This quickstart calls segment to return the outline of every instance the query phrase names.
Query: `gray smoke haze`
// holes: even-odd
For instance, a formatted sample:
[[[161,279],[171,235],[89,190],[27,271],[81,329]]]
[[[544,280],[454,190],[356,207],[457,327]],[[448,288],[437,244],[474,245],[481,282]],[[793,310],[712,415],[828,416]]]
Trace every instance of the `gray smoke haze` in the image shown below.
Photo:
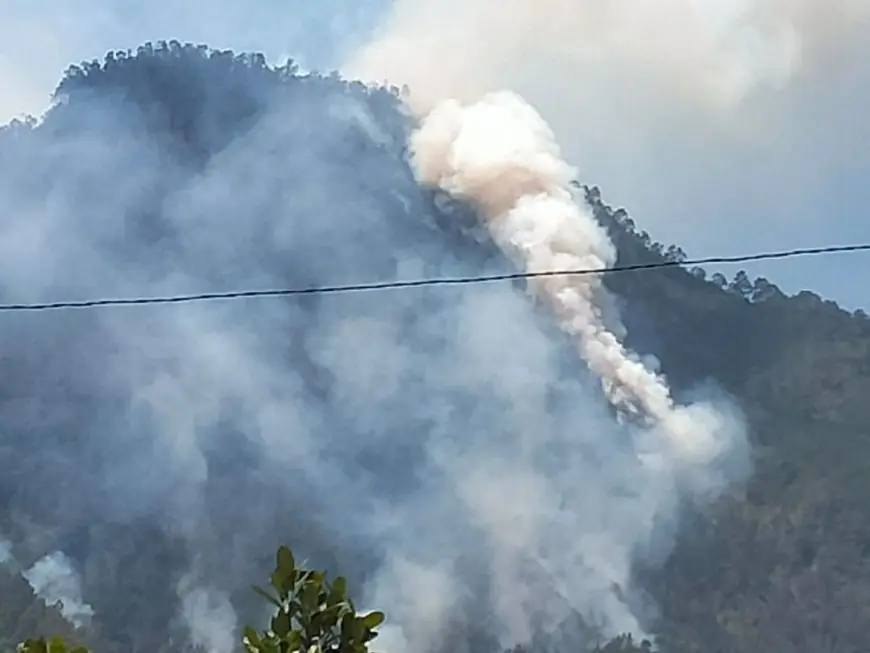
[[[450,0],[432,5],[421,0],[397,0],[373,39],[353,56],[346,66],[348,74],[414,85],[416,103],[429,108],[446,96],[469,102],[484,93],[533,81],[526,74],[540,79],[547,85],[564,78],[563,72],[572,72],[574,84],[564,92],[571,103],[596,91],[584,83],[612,74],[618,78],[607,83],[611,94],[617,86],[634,93],[644,93],[644,88],[629,90],[627,82],[670,87],[667,96],[680,95],[699,109],[714,111],[738,107],[758,93],[781,88],[793,81],[805,67],[819,64],[840,39],[858,36],[870,11],[863,0],[837,0],[822,5],[813,0],[678,0],[651,1],[615,0],[604,5],[588,0],[575,2],[519,0],[508,13],[496,0]]]
[[[162,613],[160,628],[181,628],[210,652],[230,651],[249,584],[261,578],[275,545],[285,540],[315,564],[349,574],[364,603],[387,611],[389,618],[382,645],[392,653],[442,649],[452,632],[476,630],[505,646],[558,630],[581,616],[607,633],[645,632],[650,607],[634,586],[633,562],[667,556],[683,497],[676,478],[644,462],[661,446],[646,428],[615,420],[598,379],[588,374],[568,341],[520,290],[506,284],[390,292],[1,315],[0,351],[5,368],[1,399],[0,528],[33,559],[64,550],[97,621],[112,622],[141,599]],[[406,138],[393,103],[356,87],[339,94],[327,81],[307,80],[267,98],[267,109],[252,128],[201,166],[181,158],[146,126],[145,112],[98,92],[78,94],[34,130],[8,129],[0,135],[0,300],[24,302],[335,284],[502,271],[510,268],[481,229],[439,211],[402,157]],[[216,92],[198,118],[204,135],[224,136],[213,118],[235,98]]]
[[[6,564],[13,559],[12,554],[12,544],[6,540],[0,538],[0,565]]]

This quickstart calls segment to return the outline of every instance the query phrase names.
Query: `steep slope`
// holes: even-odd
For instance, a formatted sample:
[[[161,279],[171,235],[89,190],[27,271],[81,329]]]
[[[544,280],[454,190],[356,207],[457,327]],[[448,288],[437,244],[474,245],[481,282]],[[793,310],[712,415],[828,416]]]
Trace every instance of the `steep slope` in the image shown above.
[[[544,326],[514,289],[510,286],[343,296],[185,305],[184,309],[9,314],[2,327],[5,381],[0,388],[2,530],[24,566],[57,549],[73,559],[98,623],[120,650],[160,650],[193,634],[224,651],[236,625],[233,604],[243,615],[262,608],[246,591],[279,539],[360,583],[397,555],[439,555],[436,534],[452,516],[442,481],[423,458],[431,438],[447,433],[446,447],[469,429],[494,428],[493,437],[516,437],[502,407],[525,388],[515,377],[534,363],[551,379]],[[0,294],[5,301],[320,285],[508,270],[491,245],[475,239],[472,215],[419,189],[403,157],[407,126],[392,92],[263,66],[261,59],[162,43],[70,70],[58,89],[57,104],[40,124],[12,124],[0,137],[4,230]],[[516,324],[506,343],[531,332],[535,353],[507,353],[467,343],[478,324],[497,324],[507,314]],[[473,570],[481,536],[453,527],[455,549],[467,548]],[[570,390],[558,388],[542,400],[565,404]],[[441,522],[426,523],[435,509],[444,513]]]
[[[607,283],[624,298],[643,326],[672,381],[713,377],[735,396],[749,416],[756,456],[754,475],[745,491],[720,504],[712,521],[700,521],[685,537],[656,581],[665,650],[782,651],[826,650],[861,651],[867,639],[867,598],[870,594],[870,512],[862,497],[867,490],[866,461],[870,453],[870,408],[865,399],[870,391],[870,319],[861,311],[851,314],[808,292],[788,298],[765,278],[751,282],[739,271],[728,285],[720,274],[707,282],[701,270],[668,269],[647,274],[611,276]],[[596,188],[586,194],[619,243],[622,264],[684,258],[678,249],[667,250],[636,229],[625,212],[604,205]]]
[[[369,599],[403,605],[380,579],[413,575],[434,612],[444,607],[438,571],[448,560],[465,580],[461,593],[446,598],[468,609],[450,645],[481,650],[498,645],[505,630],[489,609],[511,591],[492,570],[488,525],[468,518],[452,477],[467,472],[496,498],[531,509],[517,473],[509,487],[486,485],[492,460],[518,473],[522,453],[559,481],[556,503],[606,502],[609,490],[623,491],[634,470],[624,458],[626,433],[613,427],[583,366],[546,314],[531,307],[518,283],[392,292],[0,316],[0,349],[5,373],[0,384],[0,530],[25,565],[56,549],[73,558],[107,651],[177,650],[191,638],[218,651],[227,650],[236,618],[257,618],[260,606],[247,592],[279,539],[330,568],[339,567]],[[409,123],[394,92],[268,66],[259,58],[169,42],[70,69],[57,90],[58,103],[40,124],[15,124],[0,132],[0,301],[27,301],[309,286],[508,271],[508,267],[467,208],[418,187],[405,158]],[[862,504],[870,406],[870,322],[808,294],[787,298],[765,281],[703,279],[700,271],[669,270],[608,276],[606,283],[625,303],[630,346],[657,357],[672,384],[685,396],[708,379],[736,398],[747,415],[757,458],[752,481],[716,505],[712,515],[687,513],[675,551],[668,556],[672,525],[666,524],[655,555],[638,575],[662,614],[647,619],[667,651],[740,651],[863,650],[870,585],[868,509]],[[637,232],[626,213],[606,206],[595,188],[586,197],[618,247],[620,264],[682,256]],[[568,511],[570,526],[545,522],[542,536],[552,549],[567,548],[576,533],[609,525],[600,514]],[[534,600],[559,602],[549,585],[531,592]],[[594,588],[589,601],[611,595]],[[542,582],[533,569],[528,588]]]

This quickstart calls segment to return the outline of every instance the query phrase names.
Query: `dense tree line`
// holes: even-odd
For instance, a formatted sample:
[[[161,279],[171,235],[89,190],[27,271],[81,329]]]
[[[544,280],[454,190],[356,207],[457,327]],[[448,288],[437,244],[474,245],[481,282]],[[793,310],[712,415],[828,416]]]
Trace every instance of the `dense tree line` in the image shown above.
[[[739,401],[749,417],[756,454],[753,476],[747,488],[720,502],[712,520],[702,520],[688,530],[665,568],[651,583],[662,606],[661,641],[671,650],[766,651],[860,651],[867,640],[867,608],[870,597],[870,512],[861,498],[870,424],[870,409],[861,402],[870,389],[870,322],[862,310],[852,314],[808,291],[788,297],[764,277],[751,281],[742,270],[729,282],[719,273],[708,279],[702,270],[667,269],[644,275],[617,275],[607,280],[616,293],[632,299],[629,306],[656,325],[657,348],[664,369],[677,384],[695,378],[714,378]],[[626,213],[604,205],[596,188],[588,188],[586,196],[619,245],[620,263],[680,259],[680,251],[657,245],[635,227]]]

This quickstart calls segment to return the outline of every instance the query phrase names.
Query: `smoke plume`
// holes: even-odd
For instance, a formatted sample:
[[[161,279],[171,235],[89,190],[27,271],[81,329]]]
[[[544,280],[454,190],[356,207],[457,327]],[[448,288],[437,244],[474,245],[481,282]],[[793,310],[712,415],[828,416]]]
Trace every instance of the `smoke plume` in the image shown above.
[[[82,600],[79,576],[66,556],[61,552],[54,552],[40,559],[29,568],[22,572],[24,577],[31,585],[36,595],[48,605],[60,604],[60,614],[74,625],[80,627],[87,623],[94,614],[93,608]]]
[[[565,162],[545,121],[520,97],[511,93],[494,93],[467,107],[451,100],[440,104],[428,115],[410,142],[418,179],[425,184],[436,186],[460,199],[474,201],[498,246],[527,273],[543,273],[564,270],[604,270],[615,262],[615,250],[602,226],[578,204],[570,189],[576,171]],[[606,325],[605,310],[613,305],[597,274],[536,277],[529,281],[532,292],[551,308],[564,331],[575,338],[580,355],[600,379],[609,401],[620,411],[639,417],[648,426],[660,429],[668,452],[666,456],[685,463],[705,465],[716,458],[737,434],[709,407],[676,407],[664,378],[646,367],[636,354],[625,349],[612,329],[625,332],[621,324]]]
[[[60,551],[55,551],[39,559],[28,568],[22,570],[13,553],[13,544],[0,536],[0,566],[8,566],[20,573],[30,585],[35,595],[50,606],[58,604],[61,615],[77,628],[89,623],[94,613],[93,608],[82,600],[80,577],[65,554]]]
[[[451,455],[450,474],[463,503],[485,535],[491,554],[489,565],[495,593],[491,607],[501,625],[502,645],[530,644],[536,632],[563,628],[572,611],[597,624],[606,633],[646,634],[636,608],[625,598],[635,558],[655,533],[658,521],[674,522],[683,498],[714,498],[730,480],[721,461],[745,454],[745,431],[735,409],[723,402],[677,405],[664,378],[620,343],[625,331],[598,274],[541,277],[529,280],[529,291],[549,309],[601,385],[605,398],[620,416],[631,418],[630,445],[610,463],[636,475],[639,490],[647,501],[629,502],[635,529],[585,519],[589,507],[556,479],[539,474],[532,451],[519,449],[509,461],[501,450],[487,459],[462,460],[461,453]],[[563,159],[550,127],[521,96],[507,91],[490,92],[507,57],[518,54],[528,33],[539,46],[552,30],[563,28],[564,13],[588,26],[595,12],[606,23],[612,9],[594,12],[586,2],[571,11],[555,1],[534,6],[522,3],[507,13],[486,1],[467,3],[455,12],[409,0],[398,3],[393,23],[347,69],[373,79],[410,84],[409,104],[423,121],[409,142],[416,179],[475,206],[496,245],[522,270],[532,273],[565,270],[602,271],[614,264],[616,253],[604,230],[570,191],[578,172]],[[431,634],[446,629],[445,609],[407,603],[408,596],[433,593],[431,576],[418,571],[384,581],[387,585],[409,584],[388,602],[405,606],[392,642],[400,651],[432,648]],[[624,501],[615,488],[603,482],[597,498],[617,515]],[[572,459],[589,455],[579,440],[565,445]],[[456,45],[474,34],[483,40],[469,51]],[[456,587],[444,569],[434,587]],[[546,543],[550,538],[563,544],[571,554],[558,554]],[[727,88],[707,88],[722,101]],[[449,16],[450,32],[434,18]],[[615,428],[601,424],[602,437]]]
[[[493,593],[491,608],[500,626],[501,645],[529,644],[537,632],[553,633],[564,627],[573,612],[594,623],[608,636],[624,631],[641,636],[646,632],[636,606],[624,597],[631,593],[633,565],[637,555],[657,536],[657,524],[676,522],[682,497],[709,500],[724,488],[730,477],[722,462],[745,453],[745,432],[736,411],[725,403],[675,404],[665,378],[645,366],[640,357],[624,348],[618,336],[625,333],[599,275],[545,277],[529,280],[530,290],[553,314],[599,382],[607,401],[630,422],[625,450],[616,452],[576,436],[559,441],[562,456],[578,475],[603,458],[615,478],[587,477],[582,490],[593,493],[606,513],[590,519],[590,505],[562,475],[545,474],[537,459],[549,425],[532,426],[515,444],[493,448],[482,456],[452,449],[437,458],[469,518],[484,535]],[[604,270],[615,262],[615,251],[603,228],[583,209],[570,191],[575,172],[563,159],[546,122],[515,93],[492,93],[469,105],[446,99],[427,115],[409,143],[417,179],[476,206],[496,245],[524,271]],[[403,605],[392,644],[399,650],[427,650],[434,647],[433,635],[447,630],[449,614],[440,602],[416,604],[407,597],[437,594],[440,587],[457,596],[457,577],[441,564],[427,570],[399,565],[404,571],[381,582],[399,590],[383,598],[387,605]],[[605,419],[593,426],[599,439],[619,438],[619,427]],[[530,375],[522,403],[542,392]],[[472,343],[494,334],[484,332],[467,336]]]

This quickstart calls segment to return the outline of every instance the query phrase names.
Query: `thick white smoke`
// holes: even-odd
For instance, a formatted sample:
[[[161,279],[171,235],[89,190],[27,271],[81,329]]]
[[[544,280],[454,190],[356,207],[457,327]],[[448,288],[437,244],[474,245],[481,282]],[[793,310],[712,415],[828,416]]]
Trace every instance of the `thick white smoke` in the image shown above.
[[[530,279],[530,289],[553,313],[599,381],[610,404],[631,421],[632,444],[627,454],[618,448],[595,451],[581,435],[553,436],[539,423],[539,434],[526,433],[526,441],[474,452],[437,450],[442,468],[474,524],[486,534],[495,614],[502,626],[502,645],[528,643],[537,629],[552,632],[577,612],[609,635],[627,631],[640,636],[646,632],[635,606],[625,598],[631,587],[634,557],[656,537],[656,524],[673,524],[682,498],[709,499],[722,490],[728,479],[719,462],[744,453],[745,432],[735,410],[725,404],[677,405],[665,380],[620,342],[625,331],[599,275],[565,275]],[[602,270],[614,264],[615,251],[604,230],[570,192],[575,170],[562,159],[551,130],[532,107],[513,92],[490,93],[471,105],[447,99],[426,116],[409,144],[418,180],[476,205],[496,244],[522,269],[529,272],[587,269]],[[389,642],[399,650],[419,650],[433,645],[433,637],[447,628],[451,593],[456,598],[455,572],[440,563],[427,569],[401,560],[380,579],[378,597],[391,607],[400,606]],[[546,475],[537,459],[555,444],[577,472],[589,468],[588,455],[618,455],[605,463],[608,473],[579,485],[567,476]],[[601,422],[599,436],[621,437],[618,427]],[[596,485],[597,509],[582,495]],[[530,403],[544,389],[528,387]],[[469,334],[470,348],[479,344],[479,335]]]
[[[30,567],[20,572],[30,585],[37,597],[43,600],[49,606],[60,603],[60,614],[77,628],[88,623],[94,615],[94,609],[83,600],[80,577],[67,556],[61,551],[55,551],[39,559]],[[0,536],[0,565],[11,565],[18,569],[18,563],[13,553],[12,543]]]
[[[192,642],[209,653],[222,653],[235,650],[236,644],[237,615],[226,594],[213,588],[203,587],[195,584],[186,576],[179,585],[179,593],[182,603],[182,615],[189,629]]]
[[[599,275],[563,275],[530,279],[529,290],[550,309],[600,383],[609,403],[631,423],[632,444],[627,458],[606,463],[618,479],[601,476],[597,497],[608,516],[599,516],[568,479],[542,476],[535,447],[495,450],[484,456],[453,452],[442,466],[473,520],[487,535],[493,584],[493,609],[502,627],[502,645],[528,643],[537,629],[552,631],[577,612],[609,635],[624,632],[645,634],[641,617],[624,592],[630,590],[635,556],[656,537],[657,523],[673,523],[683,498],[710,499],[729,481],[719,462],[745,452],[745,431],[732,406],[707,403],[677,405],[665,379],[621,343],[625,331]],[[501,54],[515,52],[529,26],[556,25],[551,14],[522,4],[528,11],[492,13],[492,3],[476,2],[453,16],[458,40],[487,24],[495,49],[480,48],[482,61],[457,56],[458,49],[435,58],[425,48],[412,52],[417,32],[396,30],[395,24],[419,27],[424,23],[401,12],[422,6],[409,0],[398,5],[392,31],[368,47],[348,70],[369,73],[369,78],[411,83],[410,107],[423,118],[409,145],[417,180],[474,205],[499,248],[523,271],[538,272],[578,269],[603,270],[613,265],[616,252],[605,231],[570,191],[578,172],[564,160],[551,129],[532,106],[516,93],[492,90]],[[437,588],[455,588],[455,570],[410,566],[403,560],[380,579],[379,594],[390,606],[401,605],[389,643],[398,649],[419,650],[432,646],[433,633],[445,633],[450,593]],[[565,457],[588,469],[581,437],[575,442],[561,442]],[[454,42],[426,23],[427,33],[437,35],[422,43]],[[624,482],[632,473],[637,476],[626,496]],[[409,596],[441,596],[414,603]],[[618,429],[603,425],[601,430],[618,437]]]
[[[62,616],[75,626],[80,627],[86,624],[94,614],[93,608],[82,599],[81,579],[64,552],[58,551],[47,555],[36,562],[29,568],[22,572],[25,579],[29,582],[37,596],[45,601],[48,606],[59,603]]]
[[[602,270],[614,264],[615,250],[603,228],[578,204],[570,189],[576,171],[563,160],[551,131],[534,109],[516,94],[504,92],[487,95],[478,102],[466,106],[448,99],[431,112],[411,140],[413,163],[420,181],[477,205],[497,245],[525,271],[535,273],[563,270]],[[576,339],[579,353],[601,381],[606,394],[615,408],[636,416],[661,432],[669,458],[680,464],[707,464],[721,454],[734,435],[714,410],[704,406],[676,407],[664,378],[646,367],[638,356],[624,348],[610,323],[613,317],[604,313],[612,304],[597,274],[536,277],[530,280],[531,290],[553,310],[562,329]]]

